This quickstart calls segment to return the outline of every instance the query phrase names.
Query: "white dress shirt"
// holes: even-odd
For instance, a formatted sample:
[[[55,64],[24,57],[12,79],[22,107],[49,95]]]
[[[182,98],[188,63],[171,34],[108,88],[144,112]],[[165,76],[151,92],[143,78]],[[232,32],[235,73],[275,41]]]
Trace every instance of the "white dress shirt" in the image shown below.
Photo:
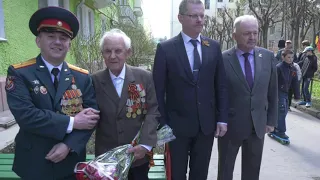
[[[41,56],[43,61],[47,67],[49,71],[50,77],[51,75],[52,82],[54,82],[54,76],[55,75],[51,74],[52,69],[54,68],[58,68],[60,70],[57,76],[58,80],[60,78],[60,74],[62,67],[63,63],[62,63],[58,66],[54,66],[49,63]],[[69,125],[68,125],[66,133],[71,133],[73,129],[74,121],[74,117],[70,117]]]
[[[109,73],[112,81],[119,97],[121,98],[121,95],[123,87],[125,76],[126,71],[125,64],[122,69],[122,70],[118,76],[115,76],[109,69]],[[152,147],[147,145],[140,145],[142,146],[148,150],[149,152],[152,148]]]

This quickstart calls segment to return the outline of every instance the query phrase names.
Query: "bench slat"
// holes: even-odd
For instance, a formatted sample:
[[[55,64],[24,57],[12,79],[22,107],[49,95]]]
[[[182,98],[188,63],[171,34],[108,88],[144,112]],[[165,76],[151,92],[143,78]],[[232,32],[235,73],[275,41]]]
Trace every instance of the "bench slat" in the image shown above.
[[[0,172],[0,179],[7,180],[13,180],[20,179],[15,173],[11,171],[12,172],[8,171],[3,171],[5,172],[1,171]]]
[[[149,179],[152,180],[166,180],[166,176],[165,173],[154,173],[152,172],[148,174]]]
[[[0,152],[0,159],[13,159],[14,158],[14,154],[1,154]]]
[[[12,165],[0,165],[0,172],[3,171],[12,171]]]

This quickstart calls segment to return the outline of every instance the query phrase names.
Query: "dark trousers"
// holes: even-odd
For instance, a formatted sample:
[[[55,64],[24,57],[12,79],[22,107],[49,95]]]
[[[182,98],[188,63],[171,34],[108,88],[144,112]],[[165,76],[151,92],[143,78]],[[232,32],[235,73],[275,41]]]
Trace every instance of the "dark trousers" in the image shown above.
[[[186,180],[188,161],[189,159],[189,169],[190,167],[189,176],[189,180],[207,180],[208,169],[211,156],[212,149],[214,138],[214,134],[204,135],[201,131],[194,137],[181,137],[177,136],[175,140],[169,143],[169,145],[171,156],[171,164],[172,180]]]
[[[217,180],[233,180],[233,175],[235,162],[240,146],[242,149],[242,163],[241,168],[242,166],[241,180],[259,180],[260,169],[263,149],[264,142],[264,138],[262,139],[259,138],[254,131],[247,139],[243,140],[234,140],[227,136],[218,139],[219,160],[218,165],[218,175]]]
[[[288,94],[288,108],[290,108],[292,101],[293,94],[293,90],[294,89],[290,88]]]
[[[285,133],[286,131],[286,121],[285,121],[287,113],[288,113],[288,94],[284,92],[280,91],[278,93],[278,125],[276,129],[277,131],[281,133]]]
[[[303,78],[302,84],[302,88],[303,96],[305,102],[311,102],[311,95],[309,91],[310,81],[311,83],[311,78]]]
[[[128,179],[129,180],[149,180],[148,176],[149,168],[149,163],[145,163],[145,164],[135,167],[134,167],[129,170]]]

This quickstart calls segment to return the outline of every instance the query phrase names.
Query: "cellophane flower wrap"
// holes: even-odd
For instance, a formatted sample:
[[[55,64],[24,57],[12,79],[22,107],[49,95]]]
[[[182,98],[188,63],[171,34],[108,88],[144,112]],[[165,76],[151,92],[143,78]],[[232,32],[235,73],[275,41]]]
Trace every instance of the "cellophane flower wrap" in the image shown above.
[[[127,153],[127,150],[131,148],[135,145],[139,143],[141,128],[134,139],[133,138],[132,144],[128,144],[120,146],[108,151],[92,160],[87,162],[80,162],[76,164],[74,171],[76,175],[77,180],[127,180],[129,171],[134,159],[133,153]],[[172,132],[172,130],[169,126],[165,125],[161,129],[157,131],[157,146],[161,146],[168,142],[169,142],[175,139],[175,137]]]

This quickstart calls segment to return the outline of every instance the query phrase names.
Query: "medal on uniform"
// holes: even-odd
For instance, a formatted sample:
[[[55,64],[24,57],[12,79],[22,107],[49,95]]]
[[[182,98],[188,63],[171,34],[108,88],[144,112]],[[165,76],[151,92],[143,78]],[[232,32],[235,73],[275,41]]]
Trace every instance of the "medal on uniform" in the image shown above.
[[[131,107],[128,107],[128,111],[130,114],[133,110]]]
[[[76,78],[72,77],[72,87],[71,85],[72,89],[76,90],[77,88],[76,84],[75,83],[75,79]]]
[[[129,118],[131,117],[131,113],[129,111],[127,114],[126,112],[126,117]]]
[[[36,93],[37,95],[40,89],[39,86],[37,86],[35,87],[34,88],[35,95]]]
[[[141,102],[145,103],[145,98],[141,98]]]
[[[40,86],[40,92],[45,95],[46,93],[47,95],[47,90],[44,86]]]
[[[134,112],[132,115],[132,118],[136,118],[137,116]]]
[[[138,109],[136,113],[138,114],[136,115],[140,115],[141,113],[141,109]]]

